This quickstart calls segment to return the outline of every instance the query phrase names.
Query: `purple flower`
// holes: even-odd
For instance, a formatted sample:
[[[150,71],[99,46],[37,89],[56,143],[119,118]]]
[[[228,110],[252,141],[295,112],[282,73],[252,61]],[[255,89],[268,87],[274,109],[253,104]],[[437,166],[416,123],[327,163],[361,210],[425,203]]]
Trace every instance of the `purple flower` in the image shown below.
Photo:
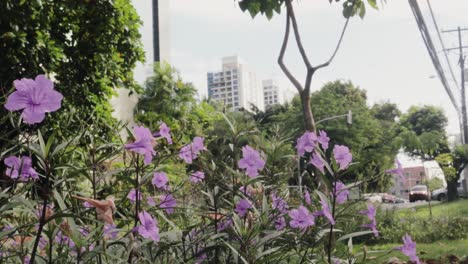
[[[226,218],[228,219],[224,219],[217,223],[217,229],[218,231],[222,231],[230,227],[233,223],[232,218]]]
[[[305,189],[304,194],[304,199],[306,203],[306,204],[310,205],[311,203],[311,199],[310,194],[307,189],[306,191]]]
[[[280,214],[282,215],[286,213],[289,207],[288,206],[287,202],[282,198],[277,196],[276,193],[272,193],[271,195],[272,201],[272,208],[279,211]]]
[[[142,237],[153,240],[153,241],[157,242],[160,240],[158,224],[157,220],[152,218],[152,217],[148,212],[144,211],[138,214],[138,215],[141,225],[137,226],[137,231]]]
[[[313,165],[323,173],[324,173],[324,165],[323,161],[320,157],[319,155],[314,152],[313,151],[311,158],[309,162],[310,163]]]
[[[117,225],[111,224],[105,224],[103,230],[103,234],[105,239],[115,239],[117,236],[119,232],[119,231],[116,226]]]
[[[420,264],[421,263],[418,257],[417,258],[416,246],[416,242],[412,241],[412,239],[410,235],[406,234],[403,238],[403,242],[404,242],[403,246],[395,248],[395,249],[400,251],[405,255],[409,257],[411,261],[416,262],[416,264]]]
[[[362,225],[362,227],[368,228],[372,230],[374,234],[375,237],[378,237],[379,235],[377,228],[376,219],[376,209],[372,204],[368,204],[367,206],[368,210],[364,210],[359,212],[360,214],[365,215],[366,215],[371,222],[368,224]]]
[[[137,197],[136,195],[136,191],[135,189],[131,189],[127,196],[127,197],[131,202],[135,202]],[[141,200],[142,200],[142,194],[140,190],[138,193],[138,199]]]
[[[208,258],[206,254],[206,253],[201,254],[203,255],[198,256],[196,261],[195,264],[200,264],[204,262],[206,260],[208,260]]]
[[[156,203],[153,197],[148,197],[147,200],[148,205],[152,206],[156,206]]]
[[[48,240],[43,236],[41,236],[39,240],[39,242],[38,247],[42,250],[44,250],[46,247],[48,243]]]
[[[161,122],[159,129],[160,129],[158,133],[156,133],[156,135],[164,137],[167,140],[168,144],[173,144],[170,132],[170,128],[163,122]]]
[[[169,181],[167,176],[166,173],[162,172],[155,172],[152,179],[152,184],[158,188],[163,190],[167,190],[168,188],[168,181]]]
[[[182,147],[179,153],[179,157],[184,160],[187,164],[191,164],[193,160],[197,158],[198,155],[202,150],[206,150],[206,147],[202,144],[204,144],[204,138],[200,137],[195,137],[192,143],[184,146],[185,147]]]
[[[28,179],[37,180],[39,179],[38,173],[32,168],[32,161],[30,157],[26,156],[22,156],[21,159],[15,156],[10,156],[4,160],[4,163],[7,167],[6,171],[6,175],[13,179],[15,179],[19,178],[23,181],[27,181]]]
[[[126,144],[125,148],[137,153],[144,155],[144,164],[150,164],[152,161],[152,159],[156,154],[153,147],[155,142],[153,137],[149,129],[142,126],[135,126],[133,131],[135,138],[135,142]]]
[[[315,224],[314,220],[314,216],[307,210],[307,208],[301,205],[297,208],[299,209],[292,209],[289,213],[291,220],[289,223],[292,228],[298,228],[304,230],[310,226],[314,225]]]
[[[265,161],[261,158],[259,153],[254,149],[247,145],[242,148],[242,151],[243,155],[242,159],[238,161],[238,166],[242,169],[246,169],[246,173],[249,177],[253,178],[259,175],[258,171],[263,169],[265,165]]]
[[[331,225],[335,225],[335,221],[331,212],[330,211],[329,205],[327,201],[322,198],[320,200],[321,207],[322,205],[322,210],[316,213],[318,215],[322,215],[327,218]]]
[[[200,137],[196,137],[193,139],[192,146],[192,151],[198,154],[200,152],[203,150],[206,150],[206,147],[204,145],[204,138]]]
[[[89,203],[90,202],[85,201],[84,203],[83,201],[83,206],[86,208],[91,208],[94,206]]]
[[[249,209],[249,208],[253,207],[252,206],[251,202],[246,199],[241,199],[236,205],[235,211],[240,217],[244,217]]]
[[[395,163],[397,166],[397,168],[384,171],[389,174],[393,174],[398,175],[403,183],[406,180],[404,174],[403,168],[401,163],[400,163],[398,159],[395,159]]]
[[[305,132],[301,137],[297,139],[297,143],[296,147],[298,155],[300,156],[304,156],[305,152],[312,152],[314,149],[316,145],[317,141],[317,136],[315,133],[311,132]]]
[[[332,194],[335,198],[337,203],[340,204],[342,204],[347,201],[348,195],[349,195],[349,191],[343,183],[344,182],[338,181],[335,184],[334,190],[333,190]]]
[[[23,260],[23,263],[26,264],[30,264],[31,258],[29,255],[26,255]]]
[[[52,82],[45,77],[45,75],[37,75],[35,80],[23,78],[23,79],[14,81],[14,85],[16,89],[8,98],[4,108],[10,111],[16,111],[24,109],[21,115],[24,121],[29,124],[41,123],[45,117],[45,113],[57,111],[61,106],[61,102],[63,98],[62,94],[54,90],[54,86]]]
[[[284,216],[280,216],[274,220],[275,229],[278,231],[283,230],[286,226],[286,221]]]
[[[65,235],[63,235],[62,231],[58,231],[58,232],[54,240],[56,243],[60,244],[64,244],[71,248],[75,247],[75,244],[71,238]]]
[[[192,173],[190,177],[190,181],[193,183],[197,183],[202,181],[205,177],[205,175],[202,171],[199,171]]]
[[[194,158],[195,159],[197,157],[192,151],[192,145],[190,144],[181,148],[181,149],[179,153],[179,157],[184,160],[187,164],[191,164]]]
[[[174,211],[174,207],[175,207],[177,203],[172,194],[165,194],[160,196],[160,207],[165,209],[168,214],[172,214]]]
[[[326,132],[322,130],[319,131],[319,135],[317,139],[317,140],[325,151],[326,149],[327,151],[330,139],[329,137],[328,137]]]
[[[352,155],[350,152],[348,147],[341,145],[335,145],[334,150],[333,148],[333,153],[335,160],[339,165],[340,166],[340,170],[346,169],[351,162],[352,160]]]

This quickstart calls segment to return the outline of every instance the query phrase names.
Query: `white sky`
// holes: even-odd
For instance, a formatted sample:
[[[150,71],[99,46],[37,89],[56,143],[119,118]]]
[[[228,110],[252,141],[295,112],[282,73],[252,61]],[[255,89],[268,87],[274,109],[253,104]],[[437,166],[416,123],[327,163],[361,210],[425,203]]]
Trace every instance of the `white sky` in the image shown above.
[[[366,17],[362,20],[357,17],[351,20],[341,48],[330,67],[320,70],[315,74],[312,85],[312,90],[318,90],[325,82],[339,79],[350,80],[356,85],[367,90],[369,103],[388,100],[397,103],[401,110],[405,111],[409,106],[429,104],[443,107],[449,117],[448,132],[458,132],[458,123],[456,115],[442,86],[438,80],[428,77],[436,74],[419,32],[407,0],[387,0],[387,4],[377,12],[369,8]],[[279,69],[276,62],[284,31],[284,14],[277,16],[270,21],[259,15],[253,20],[248,13],[242,13],[234,0],[169,0],[170,4],[170,28],[171,64],[179,69],[185,81],[194,82],[202,97],[206,95],[206,72],[219,69],[222,56],[239,55],[255,69],[258,79],[276,78],[290,98],[295,91]],[[341,28],[345,21],[341,14],[342,9],[339,3],[329,4],[329,0],[300,0],[295,3],[296,13],[305,47],[314,66],[326,61],[335,47]],[[432,0],[431,3],[441,29],[450,29],[459,26],[468,27],[468,0]],[[291,41],[286,56],[286,62],[294,73],[303,81],[304,67],[295,47]],[[445,46],[452,47],[457,45],[456,34],[444,34]],[[425,15],[426,23],[433,29],[426,2],[421,0],[420,5]],[[455,68],[457,79],[459,75],[456,53],[452,52],[452,64]],[[463,36],[468,47],[468,30]],[[433,33],[433,40],[438,44],[437,36]]]

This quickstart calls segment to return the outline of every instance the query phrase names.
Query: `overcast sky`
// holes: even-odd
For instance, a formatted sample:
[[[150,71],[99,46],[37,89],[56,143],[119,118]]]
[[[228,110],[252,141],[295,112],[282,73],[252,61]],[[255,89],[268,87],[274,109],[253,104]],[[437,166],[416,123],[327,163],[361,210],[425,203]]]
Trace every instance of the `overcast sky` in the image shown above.
[[[378,11],[368,9],[366,17],[362,20],[357,17],[352,19],[341,48],[331,66],[316,72],[312,84],[312,90],[317,90],[326,82],[339,79],[350,80],[356,85],[366,90],[370,104],[387,100],[396,103],[404,112],[410,105],[419,105],[430,104],[442,107],[450,118],[448,132],[458,132],[458,125],[456,115],[444,90],[437,78],[430,78],[435,72],[419,32],[407,0],[387,0],[387,4]],[[206,72],[220,69],[222,56],[238,55],[254,68],[259,79],[276,78],[291,97],[295,91],[281,72],[276,62],[284,30],[285,14],[280,15],[269,21],[264,17],[259,16],[253,19],[246,13],[242,13],[233,0],[170,0],[170,61],[181,73],[184,80],[193,82],[199,91],[200,96],[206,96]],[[340,4],[334,3],[330,5],[327,0],[300,0],[295,3],[296,12],[305,47],[314,65],[327,61],[334,48],[345,20],[341,14],[342,9]],[[450,29],[459,26],[468,27],[468,0],[431,0],[439,26],[443,29]],[[304,67],[292,42],[287,52],[286,61],[290,68],[301,80],[304,76]],[[457,46],[456,34],[444,34],[446,47]],[[426,18],[426,22],[433,30],[426,1],[419,1]],[[452,63],[455,67],[458,79],[459,73],[456,62],[457,53],[452,52]],[[468,46],[468,31],[463,35]],[[435,33],[432,39],[438,43]]]

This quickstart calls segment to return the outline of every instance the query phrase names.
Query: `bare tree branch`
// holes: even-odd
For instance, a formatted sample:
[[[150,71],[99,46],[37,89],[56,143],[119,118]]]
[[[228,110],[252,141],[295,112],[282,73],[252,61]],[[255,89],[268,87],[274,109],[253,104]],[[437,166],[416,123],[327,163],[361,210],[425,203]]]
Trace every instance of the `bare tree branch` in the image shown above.
[[[331,63],[338,51],[340,47],[349,22],[349,18],[347,18],[347,19],[341,33],[339,40],[335,49],[332,55],[328,61],[319,65],[315,67],[313,67],[314,71],[327,66]]]
[[[290,26],[290,14],[289,9],[287,9],[286,16],[286,26],[285,33],[278,59],[278,63],[280,67],[287,77],[293,84],[295,86],[299,93],[303,93],[303,88],[301,84],[291,73],[284,63],[284,56],[287,46],[289,38]]]
[[[293,7],[291,2],[293,2],[290,0],[286,0],[286,7],[290,17],[292,24],[297,45],[301,55],[302,59],[303,59],[308,71],[313,69],[311,68],[313,68],[310,62],[303,46],[302,42],[297,23]]]

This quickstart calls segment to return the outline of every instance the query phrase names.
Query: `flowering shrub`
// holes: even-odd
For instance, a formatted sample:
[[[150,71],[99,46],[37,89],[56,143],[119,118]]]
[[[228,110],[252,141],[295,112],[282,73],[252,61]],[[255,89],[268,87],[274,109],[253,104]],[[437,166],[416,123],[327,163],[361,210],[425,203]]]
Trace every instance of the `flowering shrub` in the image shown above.
[[[237,131],[226,116],[226,121],[232,129],[232,142],[222,156],[214,155],[202,137],[195,137],[189,142],[182,142],[177,135],[172,135],[168,126],[161,122],[158,131],[153,132],[142,126],[135,126],[128,142],[114,142],[95,137],[95,124],[85,124],[82,131],[77,131],[77,136],[64,142],[56,142],[54,134],[43,136],[40,130],[28,130],[8,149],[1,149],[1,157],[6,167],[0,195],[1,205],[0,259],[9,262],[41,262],[54,261],[58,263],[74,262],[185,263],[282,263],[320,262],[327,263],[354,263],[365,254],[352,251],[352,239],[359,236],[378,235],[375,208],[370,204],[361,214],[351,216],[347,213],[354,203],[347,201],[351,185],[345,185],[342,181],[347,169],[352,165],[352,155],[348,147],[335,144],[324,131],[304,133],[296,142],[297,156],[280,157],[293,161],[300,159],[308,161],[307,168],[292,175],[277,170],[268,160],[281,160],[268,152],[274,145],[263,145],[253,140],[246,142],[239,139],[248,133]],[[24,109],[20,117],[27,125],[39,123],[50,113],[59,109],[62,96],[53,90],[53,83],[40,74],[34,81],[26,79],[15,82],[16,91],[9,96],[5,107],[12,111]],[[272,181],[273,177],[301,177],[308,173],[316,183],[291,186]],[[416,262],[415,244],[409,236],[404,236],[404,246],[396,248]],[[353,232],[346,234],[339,228],[355,217],[368,222]],[[25,126],[17,123],[20,130]],[[122,129],[115,127],[116,134]]]

